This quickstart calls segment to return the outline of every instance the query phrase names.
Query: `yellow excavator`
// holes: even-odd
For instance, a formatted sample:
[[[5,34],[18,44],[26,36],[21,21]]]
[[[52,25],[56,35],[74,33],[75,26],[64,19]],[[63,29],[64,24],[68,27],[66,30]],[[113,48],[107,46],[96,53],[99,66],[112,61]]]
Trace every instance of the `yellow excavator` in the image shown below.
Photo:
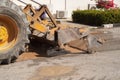
[[[92,52],[92,49],[97,46],[101,45],[102,43],[101,39],[94,38],[92,34],[94,34],[92,31],[92,33],[88,31],[78,28],[70,28],[62,29],[60,25],[59,27],[58,25],[50,12],[46,5],[43,5],[39,4],[41,8],[37,9],[33,8],[30,4],[27,4],[25,8],[23,10],[18,6],[11,1],[9,0],[0,0],[0,63],[11,63],[15,57],[16,59],[24,50],[25,52],[26,45],[30,43],[30,39],[38,38],[41,37],[47,40],[48,40],[51,45],[55,45],[55,47],[60,48],[63,46],[68,45],[74,48],[75,48],[88,52]],[[49,18],[49,20],[44,19],[44,15],[46,14]],[[94,41],[94,46],[92,45],[92,41]],[[92,36],[87,36],[91,33]],[[17,0],[21,2],[23,1],[19,0]],[[36,1],[30,0],[34,2]]]

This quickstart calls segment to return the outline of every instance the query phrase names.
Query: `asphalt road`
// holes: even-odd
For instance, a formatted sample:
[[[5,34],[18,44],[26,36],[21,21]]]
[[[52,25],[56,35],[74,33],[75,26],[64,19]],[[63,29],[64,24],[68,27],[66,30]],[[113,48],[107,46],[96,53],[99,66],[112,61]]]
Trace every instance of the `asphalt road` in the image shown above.
[[[43,57],[39,57],[35,59],[28,60],[16,62],[8,65],[0,65],[0,80],[120,80],[120,50],[116,50],[114,51],[98,52],[94,54],[68,54],[54,57],[48,58]]]

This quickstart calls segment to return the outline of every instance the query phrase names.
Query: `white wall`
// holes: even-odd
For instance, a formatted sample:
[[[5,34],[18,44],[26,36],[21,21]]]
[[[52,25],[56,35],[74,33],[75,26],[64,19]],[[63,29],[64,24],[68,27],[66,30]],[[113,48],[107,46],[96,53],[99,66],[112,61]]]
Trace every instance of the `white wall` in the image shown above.
[[[80,10],[85,10],[85,9],[88,9],[88,4],[95,4],[94,0],[66,0],[66,10],[68,12],[68,16],[70,19],[73,10],[80,9]],[[56,13],[56,10],[65,10],[65,0],[51,0],[51,5],[53,6],[49,8],[53,11],[51,11],[54,14]],[[120,7],[120,0],[114,0],[114,3],[117,4],[118,7]],[[49,2],[50,0],[46,0],[47,1],[48,1],[47,4],[50,4]],[[45,1],[45,0],[42,0],[42,1]],[[36,0],[37,1],[37,0]]]
[[[67,17],[71,17],[72,11],[78,9],[83,9],[81,10],[86,9],[88,8],[88,2],[91,0],[73,0],[75,1],[71,0],[66,0],[66,10],[68,13]],[[65,8],[65,0],[34,0],[36,1],[40,3],[40,4],[44,4],[48,5],[48,7],[53,15],[54,14],[55,14],[57,10],[63,10],[64,12]],[[31,5],[36,6],[38,7],[39,6],[33,3],[29,0],[21,0],[29,4],[33,4]],[[25,6],[25,5],[21,3],[16,0],[11,0],[18,5],[20,5]]]
[[[71,0],[67,0],[67,5],[68,17],[71,17],[72,11],[78,9],[82,10],[87,9],[88,9],[88,4],[90,0],[73,0],[75,1]]]
[[[94,4],[94,2],[90,0],[66,0],[66,10],[68,13],[67,17],[70,18],[73,10],[79,9],[84,10],[84,9],[88,9],[88,4]],[[65,0],[34,0],[36,1],[40,3],[40,4],[44,4],[48,5],[48,7],[53,15],[54,14],[55,14],[57,10],[65,10]],[[30,3],[34,5],[32,6],[37,6],[37,7],[39,6],[33,3],[29,0],[22,0],[28,3]],[[120,6],[120,0],[114,0],[114,3],[118,5],[119,8]],[[22,5],[18,2],[17,1],[17,0],[11,0],[13,1],[20,5]]]
[[[117,4],[117,5],[120,9],[120,0],[114,0],[114,3]]]
[[[71,0],[66,0],[66,10],[68,14],[67,17],[71,17],[72,11],[78,9],[85,10],[83,9],[88,9],[88,2],[91,0],[82,0],[84,1],[80,0],[73,0],[75,1]],[[55,14],[57,10],[63,10],[64,12],[65,8],[65,0],[51,0],[52,9],[52,13]]]

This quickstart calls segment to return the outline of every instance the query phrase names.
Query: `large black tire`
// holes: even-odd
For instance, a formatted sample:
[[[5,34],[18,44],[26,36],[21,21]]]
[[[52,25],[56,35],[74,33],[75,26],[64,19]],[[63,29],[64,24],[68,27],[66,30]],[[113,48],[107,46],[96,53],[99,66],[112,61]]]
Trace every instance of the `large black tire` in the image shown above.
[[[3,63],[4,62],[9,64],[9,62],[10,64],[13,58],[17,58],[22,51],[25,51],[25,46],[28,42],[29,43],[28,35],[30,34],[29,25],[28,21],[27,20],[26,16],[22,11],[22,9],[15,4],[9,0],[0,0],[0,15],[6,15],[10,17],[14,20],[15,20],[16,24],[18,25],[17,28],[19,29],[18,32],[17,39],[14,44],[13,46],[8,49],[2,50],[0,50],[0,63]]]

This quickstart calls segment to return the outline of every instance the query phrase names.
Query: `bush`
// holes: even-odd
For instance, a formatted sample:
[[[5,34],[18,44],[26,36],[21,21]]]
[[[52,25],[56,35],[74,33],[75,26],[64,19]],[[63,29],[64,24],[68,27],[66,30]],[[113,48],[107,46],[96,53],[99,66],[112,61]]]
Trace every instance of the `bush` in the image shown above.
[[[120,10],[116,9],[118,10],[103,10],[105,11],[99,10],[79,10],[73,11],[72,17],[73,21],[74,22],[84,24],[96,26],[101,26],[103,24],[116,23],[120,23]]]

